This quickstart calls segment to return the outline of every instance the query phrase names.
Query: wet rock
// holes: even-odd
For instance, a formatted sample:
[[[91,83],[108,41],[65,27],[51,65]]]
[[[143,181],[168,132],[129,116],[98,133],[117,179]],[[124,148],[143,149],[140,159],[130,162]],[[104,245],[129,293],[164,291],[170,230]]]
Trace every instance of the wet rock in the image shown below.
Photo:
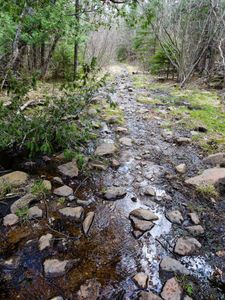
[[[97,148],[95,152],[95,155],[98,156],[102,156],[111,155],[115,153],[116,149],[115,145],[113,144],[115,143],[104,143],[97,147]]]
[[[203,159],[203,162],[208,165],[210,165],[216,167],[218,165],[225,163],[225,153],[221,152],[221,153],[212,154],[207,157]]]
[[[34,206],[30,208],[29,207],[28,214],[29,219],[36,218],[42,218],[43,214],[43,212],[38,206]]]
[[[140,208],[138,209],[133,210],[130,214],[130,216],[133,216],[139,219],[144,220],[150,221],[154,221],[158,220],[158,216],[156,216],[153,212],[149,211],[151,210],[145,209]]]
[[[178,173],[182,174],[186,173],[187,168],[186,165],[187,164],[182,163],[184,164],[177,165],[175,168]]]
[[[88,212],[86,217],[85,218],[83,222],[83,230],[85,235],[87,235],[93,222],[95,214],[94,212]]]
[[[155,294],[151,292],[143,291],[141,291],[138,296],[138,299],[141,300],[161,300],[162,298]]]
[[[189,272],[185,266],[183,265],[178,261],[177,260],[167,256],[163,258],[160,264],[160,268],[164,271],[170,272],[174,272],[180,274],[188,275],[189,273]]]
[[[133,236],[137,239],[141,237],[145,232],[138,230],[133,230],[132,232]]]
[[[52,185],[50,181],[48,180],[43,180],[43,184],[46,190],[51,191],[52,187]]]
[[[104,170],[102,171],[107,170],[108,166],[106,164],[99,161],[93,161],[89,163],[89,166],[94,169],[94,168],[100,170]]]
[[[52,300],[64,300],[64,298],[60,296],[56,296],[56,297],[49,299]]]
[[[171,278],[172,279],[167,280],[163,288],[161,295],[164,300],[181,300],[182,294],[183,291],[175,277]]]
[[[104,194],[105,199],[110,200],[115,200],[121,198],[123,198],[126,194],[127,193],[125,188],[119,187],[112,187],[108,188]]]
[[[194,213],[190,213],[188,214],[192,222],[196,225],[198,225],[200,222],[200,220],[197,214],[198,213],[192,212]]]
[[[196,236],[204,234],[204,232],[205,232],[203,227],[200,225],[195,225],[193,226],[187,226],[185,229],[189,231],[191,234]]]
[[[54,192],[53,193],[58,196],[65,197],[69,197],[67,196],[73,195],[73,189],[68,186],[64,185],[64,186],[54,189]]]
[[[49,248],[51,245],[51,241],[53,237],[53,235],[49,233],[48,234],[41,236],[39,240],[39,250],[42,251],[47,248]]]
[[[183,217],[180,211],[176,210],[172,211],[166,212],[166,216],[168,220],[169,218],[169,221],[173,223],[180,224],[184,221]]]
[[[143,288],[147,288],[148,283],[148,279],[149,279],[147,275],[145,274],[146,273],[140,272],[136,274],[132,279],[138,287]]]
[[[127,128],[121,127],[117,127],[116,130],[117,132],[122,133],[126,133],[128,131]]]
[[[72,160],[72,161],[62,165],[58,166],[58,168],[59,172],[65,176],[70,177],[68,178],[73,178],[78,176],[79,171],[77,165],[76,160]]]
[[[71,269],[73,265],[72,261],[67,260],[61,261],[57,259],[48,259],[44,261],[44,270],[45,276],[50,277],[59,277],[65,275],[65,273],[69,271],[69,269]]]
[[[176,139],[177,144],[180,145],[184,144],[191,143],[191,139],[186,137],[180,137]]]
[[[211,168],[206,170],[202,173],[202,174],[188,179],[184,182],[187,184],[189,184],[193,186],[209,185],[210,184],[214,185],[220,180],[224,178],[225,178],[225,168]]]
[[[12,226],[18,223],[19,219],[16,214],[10,214],[6,215],[3,219],[3,225],[6,226]]]
[[[0,266],[2,266],[2,265],[8,269],[17,269],[19,267],[20,261],[20,257],[16,256],[15,256],[13,257],[12,257],[2,262],[0,262]]]
[[[59,213],[65,217],[67,217],[79,222],[82,220],[84,214],[84,210],[83,207],[79,206],[80,207],[67,207],[59,210]]]
[[[188,237],[182,237],[177,240],[174,250],[174,252],[180,255],[191,255],[197,251],[197,250],[201,248],[201,244],[194,238]]]
[[[130,147],[132,146],[132,140],[131,139],[126,137],[123,137],[119,139],[119,142],[123,145]]]
[[[135,217],[131,216],[130,217],[130,218],[132,225],[135,231],[136,230],[143,232],[151,230],[154,226],[154,223],[150,222],[152,221],[141,220]]]
[[[156,194],[155,189],[152,187],[146,187],[144,190],[144,194],[148,196],[155,196]]]
[[[15,171],[8,174],[4,175],[0,177],[0,184],[3,183],[7,182],[8,184],[16,187],[22,185],[26,183],[29,177],[29,175],[27,173],[19,171]]]
[[[87,280],[85,284],[80,286],[80,289],[77,294],[78,298],[75,299],[82,300],[97,300],[98,298],[99,297],[101,284],[96,281],[95,279],[90,279],[92,280]]]
[[[112,161],[112,167],[117,168],[122,164],[118,161],[119,160],[114,159]]]
[[[36,201],[36,197],[32,194],[27,194],[25,195],[16,201],[12,204],[10,209],[12,213],[16,213],[18,210],[28,207],[30,203],[32,203],[35,199]]]
[[[59,177],[54,177],[53,180],[54,182],[59,184],[63,184],[63,180]]]

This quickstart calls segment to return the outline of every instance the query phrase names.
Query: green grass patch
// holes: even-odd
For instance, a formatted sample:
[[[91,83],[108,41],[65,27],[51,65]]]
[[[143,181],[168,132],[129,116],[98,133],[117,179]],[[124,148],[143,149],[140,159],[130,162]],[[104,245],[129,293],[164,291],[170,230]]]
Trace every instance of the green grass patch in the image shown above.
[[[207,199],[213,198],[217,199],[219,196],[219,195],[215,187],[213,186],[215,185],[208,184],[207,185],[203,185],[196,188],[197,193],[201,196]]]

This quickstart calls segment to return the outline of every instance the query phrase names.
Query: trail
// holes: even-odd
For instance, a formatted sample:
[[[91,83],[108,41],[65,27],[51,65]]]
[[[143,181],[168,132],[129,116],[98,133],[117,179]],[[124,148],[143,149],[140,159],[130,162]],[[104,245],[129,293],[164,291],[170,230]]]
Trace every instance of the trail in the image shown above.
[[[134,75],[126,67],[118,68],[112,90],[110,82],[108,87],[103,87],[98,96],[99,101],[108,97],[124,112],[124,125],[119,125],[114,122],[101,122],[100,136],[95,147],[103,143],[116,144],[117,151],[114,157],[119,163],[117,167],[110,167],[104,171],[93,173],[93,180],[85,182],[83,178],[73,181],[65,182],[75,190],[76,202],[68,201],[64,204],[60,204],[52,199],[48,202],[48,213],[51,220],[51,224],[47,219],[31,221],[27,224],[22,224],[19,229],[26,233],[14,246],[8,232],[4,230],[6,247],[3,255],[4,289],[1,299],[12,299],[16,296],[20,299],[51,299],[55,296],[60,296],[66,299],[139,299],[141,290],[151,291],[159,295],[167,279],[174,276],[173,272],[163,272],[160,268],[160,262],[164,257],[169,256],[181,262],[188,272],[196,293],[192,299],[207,299],[207,295],[211,295],[211,288],[208,279],[213,273],[212,257],[208,248],[208,241],[205,235],[201,235],[196,239],[203,244],[195,255],[180,256],[173,251],[179,237],[191,236],[184,227],[193,225],[187,213],[194,212],[190,205],[193,192],[191,188],[184,184],[184,179],[195,175],[203,168],[201,151],[189,141],[191,132],[179,126],[173,131],[165,128],[166,116],[170,109],[170,104],[159,105],[153,101],[149,105],[138,102],[139,95],[144,94],[153,99],[163,92],[157,89],[137,88],[133,83]],[[80,226],[63,219],[58,214],[58,210],[64,206],[71,207],[82,205],[86,214],[91,211],[96,214],[88,236],[84,236]],[[151,229],[143,232],[139,238],[134,236],[134,226],[130,218],[130,213],[139,208],[150,211],[158,217]],[[49,258],[55,258],[63,260],[76,260],[76,265],[60,278],[47,278],[43,273],[43,262]],[[50,232],[53,236],[54,243],[50,247],[41,253],[38,249],[38,238]],[[119,188],[125,190],[125,195],[115,200],[105,199],[102,193],[111,187],[114,192]],[[131,279],[139,272],[143,272],[149,278],[146,286],[141,287]],[[174,210],[179,211],[183,219],[180,225],[168,220],[167,213]],[[184,163],[186,167],[185,173],[179,173],[175,167]],[[22,233],[12,229],[11,237]],[[75,240],[66,237],[69,236],[76,236]],[[205,227],[205,221],[200,220],[201,224]],[[187,295],[187,291],[183,290],[183,296]],[[64,233],[63,237],[56,233]],[[10,264],[4,264],[11,259]],[[184,279],[186,285],[190,282]],[[55,231],[48,231],[51,227]]]

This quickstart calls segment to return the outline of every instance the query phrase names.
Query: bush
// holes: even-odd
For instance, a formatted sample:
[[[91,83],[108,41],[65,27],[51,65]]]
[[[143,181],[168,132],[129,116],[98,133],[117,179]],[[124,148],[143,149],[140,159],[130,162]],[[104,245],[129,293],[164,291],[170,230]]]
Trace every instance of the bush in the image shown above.
[[[150,69],[151,73],[155,75],[159,74],[163,72],[166,72],[169,66],[170,66],[170,62],[166,55],[164,51],[160,48],[160,49],[156,51],[156,52],[152,57],[150,60]]]

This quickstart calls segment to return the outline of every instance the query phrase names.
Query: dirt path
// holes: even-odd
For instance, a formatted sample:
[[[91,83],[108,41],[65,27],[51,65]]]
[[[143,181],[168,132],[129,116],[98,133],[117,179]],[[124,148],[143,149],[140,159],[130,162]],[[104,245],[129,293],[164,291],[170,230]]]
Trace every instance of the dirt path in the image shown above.
[[[166,103],[159,105],[154,102],[145,104],[138,101],[139,95],[145,94],[151,99],[164,92],[157,89],[136,88],[132,81],[137,75],[133,75],[125,68],[118,69],[113,86],[110,84],[100,92],[99,100],[109,97],[119,111],[119,115],[111,115],[107,122],[101,122],[100,137],[97,145],[110,145],[111,156],[99,155],[98,168],[110,161],[112,165],[105,171],[94,173],[92,181],[85,184],[84,178],[75,181],[65,181],[75,192],[75,203],[71,198],[59,204],[53,196],[48,205],[48,216],[40,220],[31,221],[27,224],[21,224],[20,228],[3,230],[4,242],[2,261],[3,271],[1,299],[50,299],[54,296],[60,296],[65,299],[162,299],[152,298],[151,292],[162,296],[164,300],[175,299],[199,299],[222,299],[222,292],[209,279],[213,274],[216,266],[222,263],[215,256],[212,245],[215,241],[212,232],[208,233],[210,226],[216,226],[214,221],[208,226],[208,218],[213,216],[219,207],[208,208],[201,204],[193,189],[184,183],[185,179],[193,176],[204,169],[201,150],[192,144],[190,131],[179,126],[172,129],[166,129],[167,117],[171,105]],[[83,235],[80,224],[74,226],[74,220],[66,220],[58,215],[58,211],[66,206],[67,208],[84,206],[84,215],[94,211],[94,220],[87,236]],[[63,271],[61,276],[47,276],[43,264],[49,259],[58,259],[64,262],[73,262],[73,266]],[[40,251],[40,237],[51,233],[51,244],[44,251]],[[21,230],[29,233],[13,244],[12,236],[21,234]],[[186,229],[197,224],[198,234]],[[196,213],[200,220],[195,221],[193,214],[191,219],[189,213]],[[221,232],[218,237],[220,243],[223,236]],[[119,124],[124,114],[124,124]],[[180,240],[179,250],[175,250]],[[90,201],[83,202],[76,198]],[[117,150],[112,149],[115,144]],[[59,186],[53,183],[54,188]],[[39,207],[43,208],[43,202]]]

